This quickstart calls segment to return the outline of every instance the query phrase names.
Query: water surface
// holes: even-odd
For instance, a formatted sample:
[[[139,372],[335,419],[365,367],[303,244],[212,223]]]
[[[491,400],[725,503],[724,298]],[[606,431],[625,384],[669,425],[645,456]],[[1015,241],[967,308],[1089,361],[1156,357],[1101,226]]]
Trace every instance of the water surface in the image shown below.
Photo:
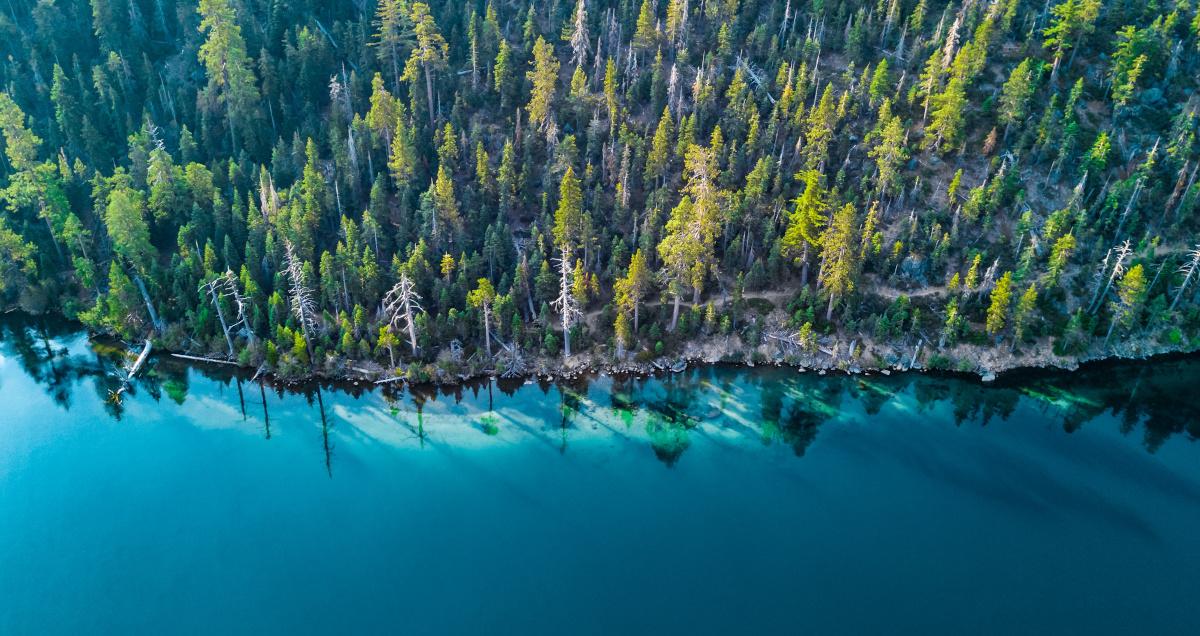
[[[1094,367],[1072,375],[1044,375],[987,387],[970,380],[907,374],[858,378],[769,369],[704,368],[657,379],[595,378],[567,385],[482,383],[453,390],[370,390],[326,386],[287,391],[218,369],[189,367],[156,357],[118,404],[110,400],[122,360],[68,328],[8,316],[0,327],[0,633],[458,633],[571,634],[656,633],[1196,633],[1200,618],[1200,443],[1200,414],[1193,404],[1200,368],[1198,359]]]

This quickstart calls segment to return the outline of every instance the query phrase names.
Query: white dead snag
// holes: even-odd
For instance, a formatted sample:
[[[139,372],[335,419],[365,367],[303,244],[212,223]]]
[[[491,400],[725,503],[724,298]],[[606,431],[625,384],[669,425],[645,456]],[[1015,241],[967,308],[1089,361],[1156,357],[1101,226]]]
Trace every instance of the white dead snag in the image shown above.
[[[583,317],[577,301],[572,292],[573,272],[569,254],[566,248],[564,247],[559,258],[555,259],[559,262],[560,276],[560,294],[552,303],[553,308],[561,314],[561,324],[564,334],[564,356],[569,358],[571,354],[570,345],[570,330],[577,320]]]
[[[578,0],[574,13],[571,36],[569,40],[569,44],[572,51],[571,64],[578,65],[585,63],[590,46],[587,24],[587,13],[585,0]]]
[[[238,284],[238,279],[231,270],[227,269],[225,274],[226,286],[229,297],[234,306],[236,319],[230,326],[231,330],[237,328],[239,334],[247,338],[252,344],[255,336],[248,318],[248,310],[250,306],[250,299],[244,295]]]
[[[986,269],[978,286],[974,290],[977,297],[989,290],[994,286],[999,264],[998,259],[995,259],[991,265]]]
[[[492,339],[490,331],[490,325],[492,321],[492,302],[484,302],[482,305],[483,317],[483,321],[485,329],[485,348],[489,359],[493,357],[491,343]]]
[[[135,271],[132,276],[132,279],[139,291],[145,304],[153,327],[160,334],[164,332],[166,328],[165,322],[161,318],[156,309],[151,299],[146,286],[141,276]]]
[[[1110,248],[1106,253],[1105,257],[1101,261],[1100,266],[1095,272],[1092,279],[1093,291],[1093,296],[1089,303],[1089,309],[1096,301],[1099,295],[1114,249]]]
[[[1190,259],[1177,270],[1185,276],[1177,291],[1170,306],[1170,311],[1174,311],[1180,300],[1189,286],[1192,282],[1200,265],[1200,244],[1197,244],[1188,254]]]
[[[512,344],[507,344],[502,339],[496,338],[502,349],[497,357],[498,367],[500,370],[500,376],[504,378],[511,378],[523,376],[527,373],[527,364],[518,344],[515,340]]]
[[[406,273],[402,273],[396,285],[385,294],[383,301],[383,310],[389,325],[407,333],[412,354],[415,356],[417,352],[417,344],[415,332],[415,317],[417,313],[424,313],[423,309],[419,303],[420,297],[415,289],[415,285]]]
[[[291,302],[291,310],[300,324],[306,340],[310,339],[311,332],[315,327],[316,304],[313,291],[307,286],[306,277],[302,263],[295,254],[294,249],[290,241],[285,241],[286,272],[289,280],[289,298]]]
[[[209,296],[215,308],[221,327],[223,335],[227,343],[230,358],[232,358],[235,353],[233,341],[229,333],[229,326],[224,316],[224,312],[220,302],[223,295],[220,289],[220,283],[224,280],[224,276],[219,276],[212,280],[201,285],[200,289],[206,292]]]
[[[1106,297],[1115,279],[1122,275],[1125,271],[1124,262],[1132,252],[1130,245],[1130,241],[1126,240],[1124,243],[1114,248],[1110,251],[1116,258],[1102,292],[1097,286],[1097,292],[1094,296],[1088,313],[1095,313],[1100,307],[1104,298]],[[1106,268],[1108,260],[1107,255],[1104,264]],[[1099,276],[1103,276],[1103,268]]]
[[[224,273],[201,285],[200,289],[208,294],[215,308],[229,351],[229,356],[234,358],[235,350],[231,333],[240,326],[242,332],[252,337],[246,316],[246,307],[249,301],[239,290],[236,276],[229,269]],[[229,298],[236,312],[236,320],[232,323],[227,322],[221,302],[222,298]]]

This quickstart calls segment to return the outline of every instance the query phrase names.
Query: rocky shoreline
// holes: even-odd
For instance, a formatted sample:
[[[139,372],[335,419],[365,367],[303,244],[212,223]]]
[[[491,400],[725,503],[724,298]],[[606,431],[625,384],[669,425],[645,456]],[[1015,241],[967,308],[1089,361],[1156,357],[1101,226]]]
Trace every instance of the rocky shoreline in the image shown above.
[[[1200,350],[1185,343],[1162,343],[1147,337],[1133,337],[1105,349],[1097,346],[1076,355],[1056,356],[1048,337],[1014,351],[1003,345],[988,347],[965,343],[939,350],[923,341],[914,344],[879,343],[867,340],[826,337],[819,342],[815,353],[798,353],[768,339],[755,348],[746,348],[736,336],[714,336],[687,342],[677,354],[639,360],[631,354],[621,361],[602,351],[581,351],[570,358],[530,356],[523,374],[505,375],[492,368],[481,368],[441,357],[433,363],[389,369],[376,362],[329,357],[322,366],[303,373],[282,373],[263,364],[249,365],[203,352],[162,347],[155,342],[154,357],[168,357],[189,364],[211,364],[232,368],[285,385],[298,385],[318,381],[343,382],[356,385],[427,384],[451,386],[492,377],[516,381],[534,379],[551,382],[598,374],[645,377],[680,372],[698,365],[727,365],[751,368],[767,366],[793,368],[799,373],[863,375],[905,372],[935,373],[974,377],[986,383],[1024,372],[1041,371],[1071,372],[1084,365],[1125,361],[1143,361],[1164,356],[1193,354]],[[109,338],[106,334],[88,333],[91,338]],[[1,313],[32,315],[11,309]]]
[[[712,342],[689,343],[681,354],[643,361],[621,360],[593,352],[577,353],[569,359],[534,357],[525,373],[505,377],[491,369],[476,371],[438,367],[431,378],[418,378],[393,374],[374,362],[340,360],[337,367],[298,375],[282,375],[261,366],[248,366],[224,359],[163,350],[159,355],[172,355],[189,363],[229,365],[285,385],[295,385],[318,381],[344,382],[359,385],[429,384],[451,386],[492,378],[514,380],[568,381],[595,374],[644,377],[678,373],[699,365],[727,365],[751,368],[767,366],[793,368],[799,373],[862,375],[902,373],[906,372],[948,374],[974,377],[987,384],[1021,373],[1037,371],[1070,372],[1087,365],[1115,362],[1148,361],[1158,357],[1195,354],[1199,349],[1142,340],[1126,341],[1105,351],[1088,351],[1078,355],[1060,356],[1053,354],[1048,341],[1017,355],[1003,349],[964,345],[933,352],[913,362],[894,347],[871,346],[876,359],[837,357],[821,353],[801,356],[767,355],[765,345],[752,349],[713,346]],[[961,363],[955,367],[928,365],[930,356],[944,354]],[[973,368],[964,368],[963,360],[977,360]]]

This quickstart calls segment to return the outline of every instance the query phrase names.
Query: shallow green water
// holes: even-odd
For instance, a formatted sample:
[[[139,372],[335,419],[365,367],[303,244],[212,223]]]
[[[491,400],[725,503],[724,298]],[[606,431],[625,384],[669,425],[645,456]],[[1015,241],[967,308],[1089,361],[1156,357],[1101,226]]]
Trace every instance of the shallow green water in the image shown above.
[[[1194,405],[1200,360],[1100,367],[987,387],[971,381],[915,375],[853,378],[771,369],[706,368],[646,381],[597,378],[568,386],[479,384],[454,391],[357,391],[325,387],[291,392],[156,358],[118,406],[106,400],[120,362],[76,332],[8,317],[0,332],[0,633],[520,633],[1194,633],[1200,621],[1200,443],[1200,414]]]

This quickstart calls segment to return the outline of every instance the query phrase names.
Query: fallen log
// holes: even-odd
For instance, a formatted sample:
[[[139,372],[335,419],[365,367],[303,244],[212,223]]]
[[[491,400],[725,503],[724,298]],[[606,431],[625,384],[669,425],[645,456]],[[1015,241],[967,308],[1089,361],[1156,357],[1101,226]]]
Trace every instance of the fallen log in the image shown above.
[[[110,391],[109,396],[110,401],[119,404],[121,400],[121,396],[128,388],[133,379],[145,363],[148,358],[152,348],[151,341],[147,339],[141,352],[129,370],[125,379],[121,381],[121,384],[116,391]]]
[[[237,365],[238,363],[234,361],[226,360],[215,358],[196,356],[176,353],[172,353],[171,356],[177,358],[183,359],[191,361],[220,364],[229,365]]]
[[[133,379],[147,360],[152,348],[151,340],[147,339],[144,344],[143,350],[135,361],[132,367],[130,368],[126,382],[128,382]]]

